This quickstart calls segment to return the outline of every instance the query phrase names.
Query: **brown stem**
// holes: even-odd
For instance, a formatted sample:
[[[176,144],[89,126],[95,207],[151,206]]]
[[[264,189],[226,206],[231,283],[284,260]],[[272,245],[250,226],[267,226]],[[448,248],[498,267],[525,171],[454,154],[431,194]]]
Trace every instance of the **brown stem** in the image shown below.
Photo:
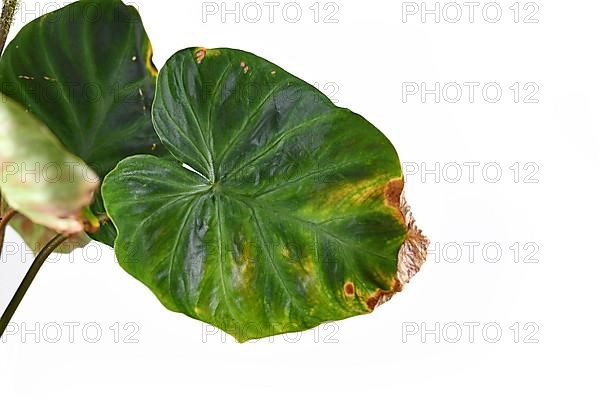
[[[10,321],[34,279],[44,263],[53,252],[57,248],[69,238],[59,234],[52,239],[41,251],[35,259],[5,311],[0,318],[0,338],[1,338]]]
[[[0,55],[4,48],[8,35],[9,31],[14,19],[14,15],[16,11],[18,6],[19,0],[3,0],[3,5],[2,12],[0,16]]]
[[[2,251],[4,243],[5,234],[7,225],[14,216],[18,214],[18,212],[10,207],[4,215],[0,220],[0,258],[1,260]]]

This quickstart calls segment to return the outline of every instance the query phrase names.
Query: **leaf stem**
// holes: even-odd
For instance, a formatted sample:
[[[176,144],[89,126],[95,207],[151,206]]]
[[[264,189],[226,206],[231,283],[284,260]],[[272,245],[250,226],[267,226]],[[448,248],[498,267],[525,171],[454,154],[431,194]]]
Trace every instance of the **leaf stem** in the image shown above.
[[[14,314],[30,286],[43,264],[56,248],[60,246],[69,237],[59,234],[52,239],[41,251],[35,259],[5,311],[0,319],[0,338],[1,338]]]
[[[7,226],[9,222],[12,218],[18,214],[18,213],[15,209],[9,208],[5,214],[0,219],[0,256],[1,258],[3,248],[6,229]],[[0,209],[0,214],[1,212],[1,207]]]
[[[5,44],[8,36],[9,31],[14,19],[14,15],[17,9],[18,4],[20,0],[3,0],[3,5],[2,12],[0,16],[0,55],[4,49]]]

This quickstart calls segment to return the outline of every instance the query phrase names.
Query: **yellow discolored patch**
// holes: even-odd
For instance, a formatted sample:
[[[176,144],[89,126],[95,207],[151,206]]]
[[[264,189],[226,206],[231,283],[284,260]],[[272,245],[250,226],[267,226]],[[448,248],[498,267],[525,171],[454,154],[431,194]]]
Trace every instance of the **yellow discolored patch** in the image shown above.
[[[152,46],[150,42],[146,43],[148,45],[146,53],[145,64],[147,69],[153,77],[157,77],[158,75],[158,71],[154,64],[152,60],[153,56],[153,50]]]
[[[327,193],[326,198],[327,203],[333,207],[338,207],[345,200],[350,198],[356,194],[362,192],[367,189],[371,188],[373,185],[373,181],[370,179],[366,179],[361,181],[342,184],[344,185],[339,185],[334,189]],[[319,208],[323,207],[319,204]]]
[[[351,196],[352,202],[356,204],[362,204],[371,199],[375,198],[379,198],[383,195],[384,191],[380,184],[376,184],[369,187],[364,188],[360,191]]]
[[[255,260],[252,258],[250,248],[248,245],[243,245],[241,252],[238,257],[235,261],[234,273],[234,277],[237,287],[245,289],[251,287],[255,274]]]
[[[301,260],[301,266],[306,273],[311,275],[315,275],[316,266],[314,262],[311,258],[308,257]]]

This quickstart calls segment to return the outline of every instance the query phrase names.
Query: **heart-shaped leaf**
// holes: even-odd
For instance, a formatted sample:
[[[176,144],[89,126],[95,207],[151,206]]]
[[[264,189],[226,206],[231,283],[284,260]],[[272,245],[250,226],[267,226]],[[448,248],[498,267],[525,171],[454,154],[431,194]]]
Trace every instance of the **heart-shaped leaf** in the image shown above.
[[[109,214],[118,229],[115,251],[122,267],[149,287],[166,307],[220,327],[241,341],[311,328],[323,322],[368,313],[400,289],[420,267],[426,241],[407,218],[401,203],[403,180],[399,159],[393,146],[383,134],[361,116],[333,105],[323,93],[264,59],[242,51],[227,49],[186,49],[173,56],[159,74],[153,117],[158,135],[176,160],[139,155],[124,160],[106,178],[102,190]]]
[[[117,0],[82,0],[45,15],[27,24],[7,47],[0,61],[0,88],[5,94],[19,102],[30,112],[46,124],[68,150],[82,159],[103,178],[123,158],[136,154],[158,152],[160,143],[152,127],[150,110],[154,95],[157,72],[151,61],[152,49],[137,10]],[[108,223],[93,237],[111,246],[114,240],[114,228]],[[28,243],[35,242],[35,238],[16,221],[11,225],[18,230]],[[102,198],[97,200],[93,208],[96,213],[103,212]]]
[[[8,205],[32,221],[53,231],[70,235],[81,234],[84,230],[83,209],[91,204],[94,194],[99,187],[99,178],[83,161],[69,153],[49,130],[30,113],[26,112],[21,105],[6,98],[0,102],[0,159],[1,167],[0,186],[3,197]]]

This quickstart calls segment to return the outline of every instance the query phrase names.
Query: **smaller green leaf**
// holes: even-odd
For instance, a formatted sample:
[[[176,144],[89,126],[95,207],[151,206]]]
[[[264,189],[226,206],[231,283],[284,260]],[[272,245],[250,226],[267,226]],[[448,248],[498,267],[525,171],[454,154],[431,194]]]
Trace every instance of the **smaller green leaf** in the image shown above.
[[[99,177],[82,160],[68,152],[48,128],[16,102],[5,97],[0,103],[0,162],[2,166],[0,184],[3,195],[8,205],[32,221],[62,234],[73,235],[84,232],[84,224],[81,211],[90,204],[99,185]]]

